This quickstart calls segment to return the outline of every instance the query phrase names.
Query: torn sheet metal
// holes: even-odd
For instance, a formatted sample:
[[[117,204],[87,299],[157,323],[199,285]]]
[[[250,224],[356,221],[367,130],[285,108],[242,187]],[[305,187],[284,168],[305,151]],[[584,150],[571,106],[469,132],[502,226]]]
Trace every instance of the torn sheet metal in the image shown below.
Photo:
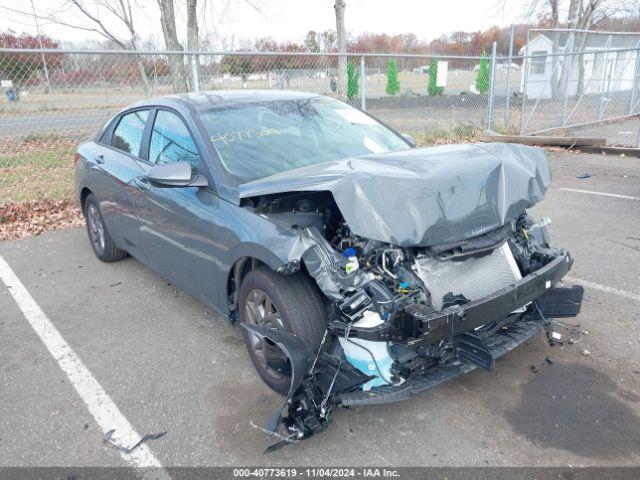
[[[403,246],[430,246],[469,239],[504,225],[538,202],[542,200],[550,182],[550,174],[544,151],[535,147],[505,143],[483,144],[446,145],[345,159],[288,171],[241,185],[239,189],[240,198],[299,191],[330,191],[352,232],[366,238]]]

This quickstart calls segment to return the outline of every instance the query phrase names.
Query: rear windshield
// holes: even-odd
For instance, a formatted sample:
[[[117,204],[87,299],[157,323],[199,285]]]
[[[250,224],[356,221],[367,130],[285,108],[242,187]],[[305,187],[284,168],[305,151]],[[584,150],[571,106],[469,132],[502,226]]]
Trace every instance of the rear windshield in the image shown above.
[[[209,137],[224,166],[231,174],[244,180],[258,179],[284,171],[344,158],[408,149],[408,145],[401,137],[364,113],[342,102],[326,97],[315,97],[310,99],[273,101],[243,104],[232,108],[207,111],[199,114]]]

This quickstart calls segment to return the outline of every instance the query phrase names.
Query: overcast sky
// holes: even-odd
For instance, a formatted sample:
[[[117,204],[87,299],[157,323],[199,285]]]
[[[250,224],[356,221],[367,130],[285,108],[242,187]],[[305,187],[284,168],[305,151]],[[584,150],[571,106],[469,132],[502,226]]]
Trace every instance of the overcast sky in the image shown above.
[[[346,23],[349,33],[355,35],[366,32],[395,34],[413,32],[421,39],[429,40],[457,30],[471,31],[482,30],[495,24],[506,25],[527,19],[529,0],[347,0]],[[252,0],[261,5],[262,12],[257,12],[241,0],[207,0],[206,7],[201,9],[200,22],[201,30],[216,31],[217,36],[236,39],[270,37],[279,40],[301,41],[308,30],[322,31],[335,28],[333,0]],[[12,9],[30,10],[29,0],[0,0],[4,12],[0,13],[0,30],[12,29],[18,32],[36,33],[33,18],[15,13]],[[156,0],[135,0],[140,7],[134,15],[137,29],[141,38],[150,38],[162,45]],[[101,39],[96,35],[43,21],[40,26],[43,33],[57,39],[77,42],[89,39]],[[68,22],[82,23],[81,17],[74,15],[67,0],[34,0],[36,11],[42,13],[56,11]],[[181,8],[178,12],[178,27],[185,25],[184,13]],[[183,1],[175,0],[176,6],[181,6]],[[200,5],[205,6],[204,0],[200,0]],[[181,28],[182,37],[185,31]]]

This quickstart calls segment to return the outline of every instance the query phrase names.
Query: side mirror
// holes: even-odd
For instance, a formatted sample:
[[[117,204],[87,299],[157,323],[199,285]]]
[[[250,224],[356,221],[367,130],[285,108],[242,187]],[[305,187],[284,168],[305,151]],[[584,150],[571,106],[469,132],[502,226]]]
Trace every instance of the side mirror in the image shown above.
[[[176,163],[171,163],[156,165],[149,170],[145,176],[149,182],[162,187],[204,187],[208,185],[206,177],[199,175],[192,175],[192,170],[191,165],[187,162],[178,162]]]
[[[404,133],[405,134],[401,134],[401,135],[407,142],[411,147],[411,148],[415,148],[417,144],[415,140],[410,134]]]

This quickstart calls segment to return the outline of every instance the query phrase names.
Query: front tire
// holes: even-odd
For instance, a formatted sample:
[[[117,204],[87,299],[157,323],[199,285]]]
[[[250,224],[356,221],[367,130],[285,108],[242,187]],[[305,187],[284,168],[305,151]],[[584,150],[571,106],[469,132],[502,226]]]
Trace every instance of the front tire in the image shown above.
[[[108,232],[97,202],[92,193],[86,199],[84,205],[84,213],[89,241],[96,256],[102,261],[108,263],[119,261],[127,256],[127,252],[117,247]]]
[[[327,325],[327,315],[321,293],[313,280],[306,274],[302,272],[286,275],[276,273],[266,267],[260,267],[248,273],[242,282],[239,294],[239,310],[240,322],[286,331],[301,339],[307,346],[311,354],[315,354],[320,346]],[[273,369],[267,363],[267,354],[271,360],[278,353],[273,350],[278,348],[265,343],[243,328],[243,335],[247,349],[253,364],[261,378],[270,388],[283,395],[287,394],[290,384],[290,377]]]

